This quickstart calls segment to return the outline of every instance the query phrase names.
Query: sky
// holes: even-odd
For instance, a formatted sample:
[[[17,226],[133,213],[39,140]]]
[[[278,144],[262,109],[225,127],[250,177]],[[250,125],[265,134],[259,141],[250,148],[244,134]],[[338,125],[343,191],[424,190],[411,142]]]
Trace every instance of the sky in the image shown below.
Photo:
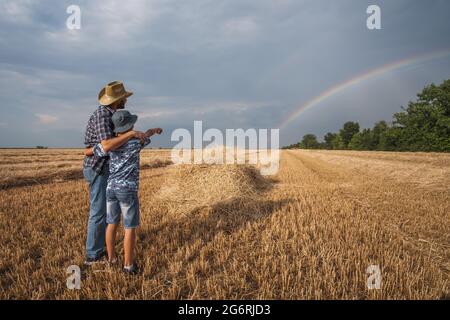
[[[97,96],[101,88],[111,81],[120,80],[135,94],[129,100],[126,108],[140,116],[135,129],[143,130],[153,127],[162,127],[166,133],[153,139],[153,147],[171,147],[171,132],[177,128],[193,129],[194,120],[202,120],[204,128],[275,129],[292,112],[332,87],[372,70],[397,61],[450,49],[450,0],[399,0],[393,1],[367,0],[192,0],[64,1],[0,0],[0,147],[82,147],[86,123],[98,105]],[[393,114],[409,103],[424,86],[450,78],[450,54],[394,69],[349,86],[308,109],[280,129],[280,146],[298,142],[305,133],[315,133],[320,139],[326,132],[338,130],[345,121],[358,121],[362,127],[370,127],[378,120],[391,121]],[[369,30],[366,25],[368,5],[377,4],[381,10],[381,30]],[[81,30],[69,30],[65,24],[69,14],[65,11],[72,4],[81,8]]]

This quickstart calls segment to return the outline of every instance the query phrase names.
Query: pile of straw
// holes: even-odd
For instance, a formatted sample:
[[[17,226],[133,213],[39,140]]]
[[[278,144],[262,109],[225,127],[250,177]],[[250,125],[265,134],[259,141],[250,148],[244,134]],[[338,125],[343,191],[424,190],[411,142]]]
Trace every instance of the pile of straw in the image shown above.
[[[232,201],[237,202],[257,199],[260,192],[268,186],[268,183],[254,167],[243,165],[233,165],[179,165],[174,168],[174,174],[169,176],[165,183],[160,190],[157,196],[168,208],[172,212],[189,212],[197,208],[209,207],[216,204]]]

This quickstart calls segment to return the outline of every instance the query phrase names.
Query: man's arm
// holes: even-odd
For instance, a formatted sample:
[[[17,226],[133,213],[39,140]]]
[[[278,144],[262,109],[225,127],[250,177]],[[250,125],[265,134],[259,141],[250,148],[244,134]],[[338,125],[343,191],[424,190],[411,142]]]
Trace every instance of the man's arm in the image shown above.
[[[94,150],[93,152],[94,148],[92,147],[87,147],[89,148],[85,148],[84,153],[84,155],[89,157],[94,155]]]
[[[128,141],[130,139],[135,137],[140,139],[142,143],[146,141],[146,138],[145,133],[140,132],[136,131],[130,131],[130,132],[125,135],[124,135],[110,139],[102,140],[101,144],[105,153],[112,151],[118,148]],[[95,153],[94,147],[89,147],[84,149],[84,155],[89,157],[94,155]],[[129,137],[125,136],[129,134],[130,135]],[[123,138],[121,139],[118,138]]]
[[[103,148],[106,153],[114,150],[120,147],[127,142],[132,138],[137,138],[141,140],[141,142],[144,142],[146,137],[145,133],[137,131],[129,131],[129,132],[114,138],[103,140],[101,142]]]
[[[113,126],[110,114],[104,112],[99,115],[95,124],[95,130],[105,152],[107,153],[114,150],[118,148],[127,142],[132,138],[136,137],[143,141],[145,140],[145,134],[141,132],[135,131],[133,130],[125,134],[115,137],[114,136]]]

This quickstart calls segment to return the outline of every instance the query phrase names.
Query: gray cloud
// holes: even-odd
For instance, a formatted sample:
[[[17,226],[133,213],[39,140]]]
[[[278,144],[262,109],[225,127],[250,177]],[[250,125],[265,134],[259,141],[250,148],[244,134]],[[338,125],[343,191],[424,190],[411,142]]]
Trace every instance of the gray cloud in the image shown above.
[[[84,127],[91,112],[96,108],[98,91],[108,81],[122,79],[135,94],[129,101],[130,110],[140,115],[139,127],[164,126],[169,133],[171,128],[192,127],[194,120],[204,120],[207,127],[228,128],[271,128],[296,108],[333,85],[387,63],[409,57],[450,47],[449,2],[444,0],[424,1],[377,1],[382,10],[382,30],[370,31],[366,28],[366,8],[372,1],[360,0],[327,1],[253,0],[216,1],[198,0],[179,1],[168,0],[115,1],[3,1],[0,5],[0,84],[2,119],[0,125],[0,146],[81,146]],[[356,120],[366,127],[381,119],[389,120],[392,114],[414,97],[423,86],[449,77],[450,61],[448,57],[389,73],[348,89],[306,112],[281,131],[282,144],[293,143],[308,131],[320,135],[339,128],[343,121]],[[65,27],[67,6],[78,4],[82,11],[82,30],[69,30]],[[169,134],[159,139],[156,145],[169,145]]]

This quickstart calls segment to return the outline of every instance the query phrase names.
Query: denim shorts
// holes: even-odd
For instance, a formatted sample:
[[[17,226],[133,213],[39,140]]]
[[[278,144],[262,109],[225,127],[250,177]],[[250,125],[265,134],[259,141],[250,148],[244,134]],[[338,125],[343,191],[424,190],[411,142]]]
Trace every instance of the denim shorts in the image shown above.
[[[119,224],[121,215],[122,215],[124,228],[127,229],[135,228],[139,226],[140,222],[139,201],[137,192],[133,191],[124,191],[124,192],[108,189],[106,197],[107,203],[107,209],[106,220],[107,224]]]

